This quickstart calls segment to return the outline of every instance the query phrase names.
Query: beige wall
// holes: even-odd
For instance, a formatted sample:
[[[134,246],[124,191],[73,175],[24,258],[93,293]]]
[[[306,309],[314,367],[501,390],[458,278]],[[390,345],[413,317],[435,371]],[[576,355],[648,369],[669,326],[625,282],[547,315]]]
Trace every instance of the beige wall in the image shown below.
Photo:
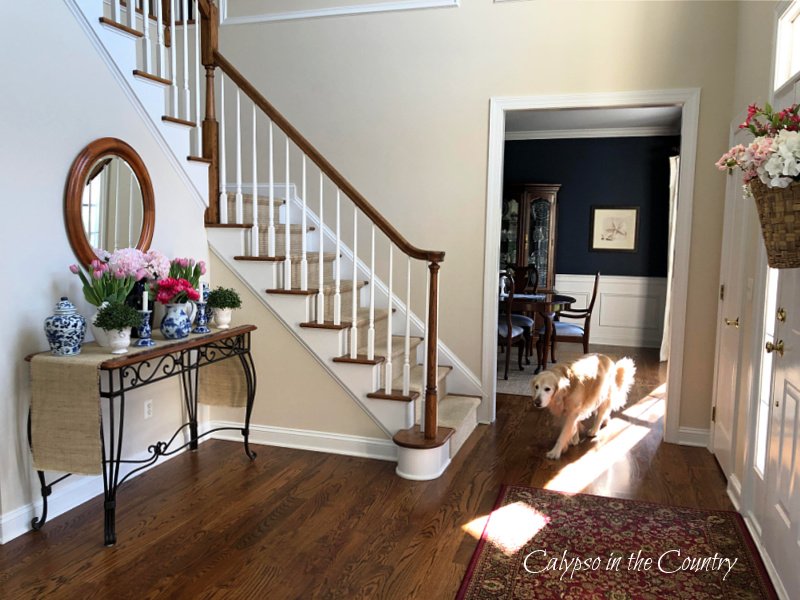
[[[329,375],[317,361],[238,279],[227,266],[212,254],[211,263],[211,286],[233,287],[239,291],[243,302],[242,308],[233,312],[234,323],[251,323],[259,327],[251,336],[253,357],[256,365],[258,386],[252,419],[253,425],[322,431],[357,436],[386,439],[386,435],[341,387]],[[241,409],[211,407],[211,419],[242,421]]]
[[[700,87],[702,94],[695,189],[681,426],[708,427],[713,366],[709,342],[714,339],[724,180],[712,165],[726,147],[733,83],[738,4],[719,2],[563,2],[549,1],[494,3],[490,0],[469,0],[458,8],[414,11],[278,23],[222,27],[221,51],[416,245],[446,250],[447,257],[442,269],[442,337],[476,374],[481,372],[481,329],[489,98],[496,96],[559,94]]]

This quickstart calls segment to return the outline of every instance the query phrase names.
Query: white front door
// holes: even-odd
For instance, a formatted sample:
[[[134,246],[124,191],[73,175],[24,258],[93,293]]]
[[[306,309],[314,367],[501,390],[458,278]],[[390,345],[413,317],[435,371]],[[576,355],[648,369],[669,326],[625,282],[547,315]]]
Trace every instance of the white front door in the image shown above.
[[[790,598],[800,598],[800,268],[780,271],[778,290],[778,300],[772,356],[774,371],[767,469],[765,480],[767,491],[762,540]]]
[[[745,246],[742,242],[745,230],[745,204],[742,199],[742,175],[738,172],[728,177],[725,203],[718,311],[715,376],[712,416],[713,451],[726,477],[731,478],[734,459],[736,414],[738,405],[741,341],[740,326],[744,324],[742,311],[744,286]]]

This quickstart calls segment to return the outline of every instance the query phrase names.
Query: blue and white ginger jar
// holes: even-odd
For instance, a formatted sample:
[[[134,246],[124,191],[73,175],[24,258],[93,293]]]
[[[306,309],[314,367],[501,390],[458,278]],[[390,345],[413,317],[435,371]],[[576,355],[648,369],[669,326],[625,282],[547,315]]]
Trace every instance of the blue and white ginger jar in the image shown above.
[[[65,297],[61,297],[60,301],[56,304],[54,314],[45,320],[44,328],[52,354],[62,356],[76,355],[80,353],[86,330],[86,319],[78,313],[74,305]]]
[[[160,329],[163,335],[166,339],[175,340],[188,337],[191,327],[191,321],[189,316],[186,311],[186,305],[182,303],[180,304],[166,304],[166,313],[161,322]]]

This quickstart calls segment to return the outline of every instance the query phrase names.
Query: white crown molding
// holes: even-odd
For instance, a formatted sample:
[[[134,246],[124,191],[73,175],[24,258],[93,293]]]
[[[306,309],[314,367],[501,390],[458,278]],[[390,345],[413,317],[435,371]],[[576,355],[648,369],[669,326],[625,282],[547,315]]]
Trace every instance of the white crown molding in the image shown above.
[[[251,424],[249,442],[255,444],[281,447],[343,455],[397,462],[397,446],[389,439],[374,438],[308,430]],[[241,442],[241,433],[231,431],[212,434],[215,439]],[[242,428],[243,422],[212,421],[209,428],[225,427]]]
[[[654,137],[679,135],[681,130],[665,126],[658,127],[599,128],[595,129],[543,130],[506,132],[505,141],[546,139],[612,138],[631,137]]]
[[[336,7],[267,13],[234,17],[228,17],[228,0],[221,0],[221,25],[234,25],[295,20],[387,12],[436,8],[458,7],[461,0],[397,0],[364,4],[344,5]]]

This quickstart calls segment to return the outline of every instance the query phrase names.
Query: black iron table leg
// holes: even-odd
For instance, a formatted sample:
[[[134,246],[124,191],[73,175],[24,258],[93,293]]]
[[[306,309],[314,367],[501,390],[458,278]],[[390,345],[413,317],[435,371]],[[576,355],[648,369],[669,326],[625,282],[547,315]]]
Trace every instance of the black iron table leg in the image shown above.
[[[249,430],[256,390],[256,371],[249,348],[249,332],[247,338],[246,351],[239,355],[240,360],[245,374],[247,390],[247,399],[245,420],[245,424],[242,433],[244,440],[244,447],[246,455],[253,461],[258,455],[249,448]]]

